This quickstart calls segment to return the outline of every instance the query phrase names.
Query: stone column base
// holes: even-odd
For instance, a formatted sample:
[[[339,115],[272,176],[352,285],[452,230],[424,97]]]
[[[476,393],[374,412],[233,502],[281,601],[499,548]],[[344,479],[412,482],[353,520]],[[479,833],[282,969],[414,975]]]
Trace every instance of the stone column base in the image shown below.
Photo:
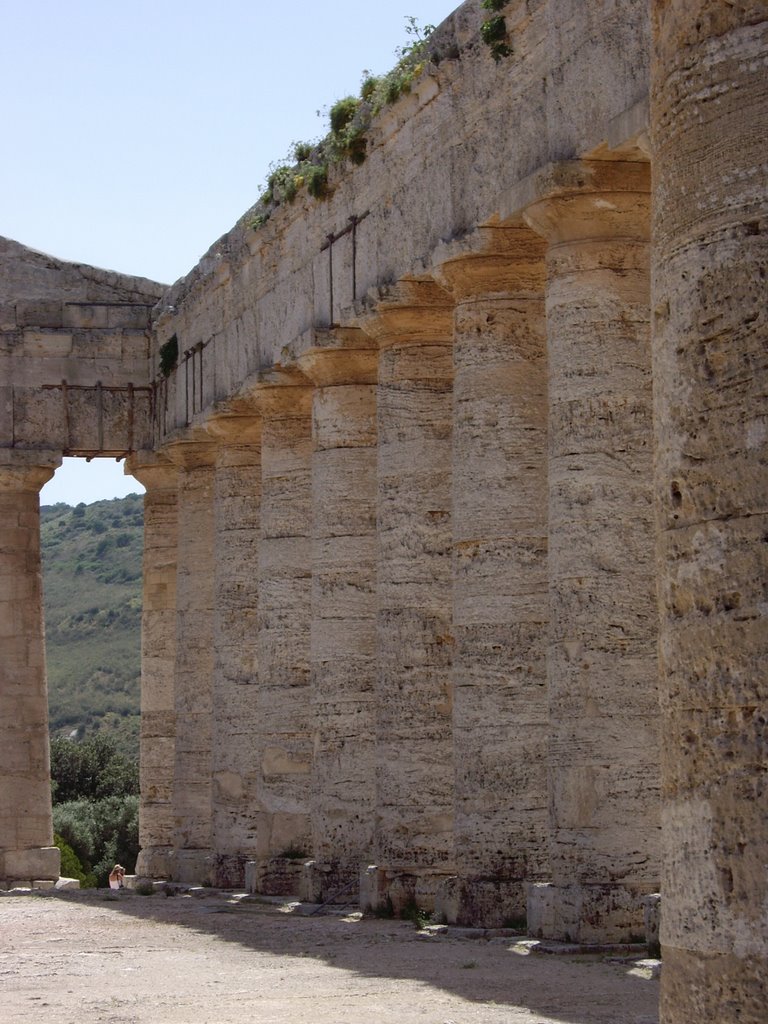
[[[245,871],[247,856],[240,854],[219,854],[214,857],[213,864],[212,883],[216,888],[227,889],[242,889],[245,885]]]
[[[173,849],[169,855],[169,879],[175,882],[200,885],[213,885],[213,880],[212,876],[213,868],[211,851],[202,849]]]
[[[300,897],[300,892],[305,862],[303,859],[294,859],[275,857],[250,861],[245,864],[245,887],[248,892],[264,895]]]
[[[376,865],[365,865],[360,870],[360,908],[364,913],[385,914],[399,917],[410,907],[415,906],[420,909],[432,914],[435,910],[438,892],[449,876],[444,873],[421,871],[410,872],[383,868]]]
[[[684,950],[664,943],[660,1004],[661,1020],[670,1024],[700,1024],[705,1021],[720,1024],[763,1024],[766,1018],[766,963],[764,957],[757,955],[739,955],[734,952],[704,952]]]
[[[325,862],[310,860],[302,863],[299,895],[301,900],[306,902],[321,903],[328,901],[341,904],[357,903],[359,891],[359,864],[339,861]]]
[[[169,845],[159,847],[148,847],[140,850],[136,861],[135,870],[136,876],[156,880],[165,880],[171,878],[171,857],[174,851]]]
[[[439,886],[436,894],[434,913],[438,921],[467,927],[526,929],[527,882],[520,880],[451,877],[446,879]]]
[[[581,944],[645,942],[644,897],[652,893],[656,887],[650,884],[623,885],[595,884],[560,886],[550,883],[529,883],[527,905],[528,934],[533,937]]]
[[[60,851],[56,846],[22,850],[7,850],[0,852],[0,884],[4,889],[19,886],[42,888],[47,881],[55,883],[60,876]]]

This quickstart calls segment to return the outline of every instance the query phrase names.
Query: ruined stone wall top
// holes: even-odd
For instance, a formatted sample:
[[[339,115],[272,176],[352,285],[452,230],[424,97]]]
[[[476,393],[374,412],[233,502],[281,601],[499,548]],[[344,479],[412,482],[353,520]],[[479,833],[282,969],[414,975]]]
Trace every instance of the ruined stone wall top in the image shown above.
[[[291,363],[313,340],[315,330],[353,320],[363,306],[375,304],[388,286],[409,275],[424,275],[435,265],[435,253],[509,210],[521,183],[551,162],[588,156],[600,159],[646,159],[637,145],[646,125],[649,34],[647,4],[642,0],[609,5],[558,0],[514,0],[503,7],[512,54],[495,63],[478,32],[486,12],[477,0],[468,0],[438,28],[430,44],[442,55],[437,65],[429,62],[409,93],[381,111],[370,126],[365,163],[330,166],[330,197],[320,202],[301,189],[294,202],[282,204],[265,224],[254,228],[255,207],[214,244],[195,269],[170,289],[156,311],[152,373],[158,374],[158,350],[172,338],[178,341],[181,362],[163,393],[166,433],[181,429],[273,368]]]

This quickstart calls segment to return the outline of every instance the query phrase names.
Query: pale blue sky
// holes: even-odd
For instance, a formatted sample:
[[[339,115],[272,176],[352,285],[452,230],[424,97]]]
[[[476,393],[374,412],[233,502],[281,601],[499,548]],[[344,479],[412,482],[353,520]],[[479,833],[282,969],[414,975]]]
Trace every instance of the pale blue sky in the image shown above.
[[[283,159],[294,141],[315,139],[326,132],[326,121],[315,114],[346,94],[357,93],[364,68],[383,73],[395,62],[394,49],[407,41],[405,16],[415,16],[420,24],[437,24],[458,5],[454,0],[399,0],[363,5],[357,0],[279,4],[248,0],[137,0],[125,5],[86,0],[7,0],[0,16],[0,116],[4,148],[0,164],[0,234],[54,255],[170,283],[190,270],[203,253],[257,199],[271,162]],[[113,496],[123,468],[105,459],[82,465],[83,480],[104,477],[103,493],[87,496],[78,483],[54,497],[49,483],[42,500],[88,501]],[[56,474],[63,484],[66,466]]]

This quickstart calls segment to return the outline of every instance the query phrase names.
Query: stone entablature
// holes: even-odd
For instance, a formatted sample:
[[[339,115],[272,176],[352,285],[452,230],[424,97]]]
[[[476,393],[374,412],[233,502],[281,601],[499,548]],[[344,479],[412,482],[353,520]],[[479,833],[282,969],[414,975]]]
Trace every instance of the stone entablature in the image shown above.
[[[152,308],[163,293],[163,286],[141,279],[59,261],[0,238],[0,446],[23,450],[53,448],[65,455],[108,455],[119,457],[152,446],[154,397],[148,362]]]
[[[579,4],[519,0],[503,7],[515,55],[496,67],[476,36],[482,8],[471,0],[439,30],[462,54],[429,71],[373,125],[366,164],[335,173],[328,203],[299,198],[255,230],[247,214],[156,307],[142,377],[153,393],[150,444],[119,442],[147,490],[143,638],[141,871],[150,875],[343,899],[356,884],[364,907],[402,911],[415,902],[462,923],[496,925],[524,920],[538,936],[584,943],[627,941],[642,933],[646,899],[661,886],[664,1024],[762,1021],[768,928],[763,861],[768,839],[763,803],[766,531],[764,310],[766,169],[756,126],[766,114],[767,19],[759,4],[661,3]],[[18,294],[8,332],[29,350],[24,386],[36,402],[54,361],[72,359],[67,336],[109,340],[117,380],[139,325],[111,307],[43,287]],[[39,645],[39,599],[29,576],[24,628],[6,611],[19,652]],[[40,665],[25,664],[34,693],[35,793],[44,769]],[[60,421],[39,416],[37,446],[63,449]],[[131,292],[134,318],[153,286],[110,282]],[[164,377],[158,357],[173,340],[181,362]],[[22,569],[7,551],[8,594]],[[26,491],[19,505],[29,528],[34,501]],[[36,338],[53,338],[48,355],[35,355]],[[33,458],[11,442],[7,460]],[[46,843],[44,814],[33,842]]]

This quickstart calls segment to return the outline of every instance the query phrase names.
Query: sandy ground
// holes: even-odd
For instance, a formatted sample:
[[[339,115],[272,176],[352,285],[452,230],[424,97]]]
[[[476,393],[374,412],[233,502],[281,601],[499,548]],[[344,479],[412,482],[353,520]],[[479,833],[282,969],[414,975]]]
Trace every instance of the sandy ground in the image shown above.
[[[224,896],[142,896],[127,891],[114,894],[102,891],[76,894],[3,896],[0,900],[0,1020],[5,1024],[92,1024],[346,1024],[353,1021],[398,1024],[657,1024],[658,983],[630,963],[610,963],[604,958],[531,955],[511,938],[484,940],[443,936],[421,938],[412,923],[322,916],[309,917],[253,903],[234,904]]]

